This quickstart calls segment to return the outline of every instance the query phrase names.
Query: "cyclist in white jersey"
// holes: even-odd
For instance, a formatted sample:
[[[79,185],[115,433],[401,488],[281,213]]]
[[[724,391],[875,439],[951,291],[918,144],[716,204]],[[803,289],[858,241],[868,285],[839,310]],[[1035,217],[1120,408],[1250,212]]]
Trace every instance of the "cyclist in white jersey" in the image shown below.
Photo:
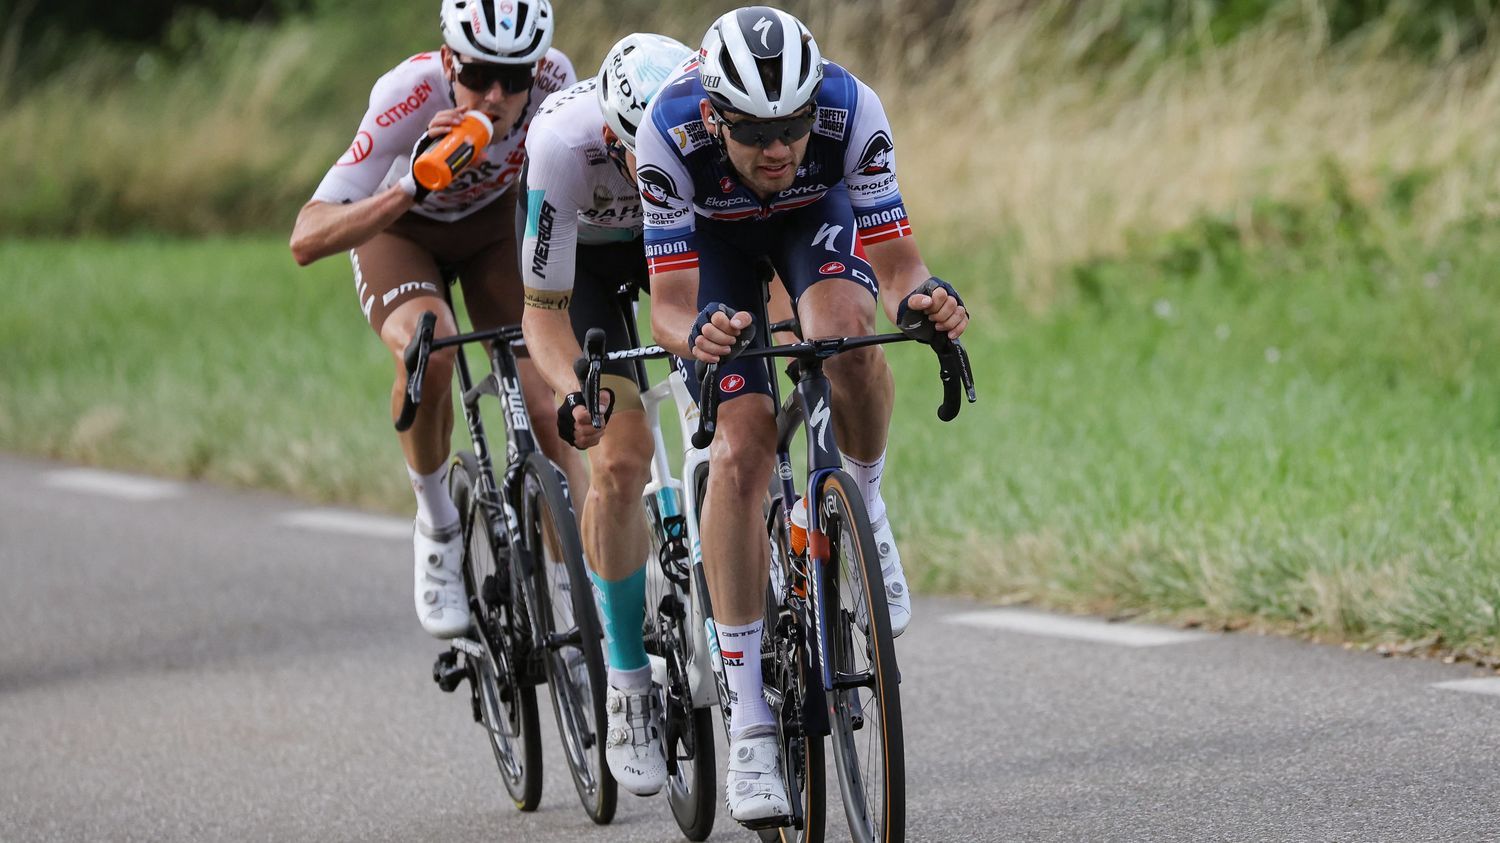
[[[532,357],[556,394],[568,396],[558,409],[558,429],[564,439],[590,454],[591,483],[582,514],[583,539],[605,632],[608,669],[606,757],[613,776],[626,790],[642,796],[657,793],[666,782],[660,706],[642,638],[648,538],[641,512],[641,493],[648,479],[653,442],[641,402],[638,365],[623,361],[605,364],[602,378],[609,412],[604,429],[593,429],[573,363],[581,355],[580,338],[592,327],[604,328],[610,351],[630,346],[625,321],[634,314],[621,308],[617,291],[626,283],[643,289],[646,282],[641,203],[633,168],[635,133],[648,101],[665,79],[694,55],[689,48],[665,36],[632,33],[609,50],[599,75],[546,99],[530,131],[525,201],[528,214],[521,262],[526,284],[523,328]]]
[[[518,264],[513,185],[523,171],[528,125],[544,97],[576,81],[569,59],[551,46],[554,24],[549,0],[442,0],[442,49],[413,56],[377,80],[355,139],[299,213],[289,246],[301,266],[340,251],[350,252],[361,311],[393,356],[392,414],[398,414],[406,378],[403,355],[424,310],[438,314],[436,336],[454,336],[457,325],[443,298],[444,272],[457,273],[473,325],[480,330],[520,321],[522,290]],[[454,415],[449,395],[455,351],[445,348],[429,358],[424,398],[411,429],[398,435],[417,502],[414,535],[414,603],[423,629],[437,637],[456,637],[468,630],[470,617],[460,569],[462,551],[458,512],[448,496],[445,481]],[[455,127],[469,109],[483,111],[495,126],[491,143],[443,191],[429,192],[411,176],[412,159],[433,140]],[[566,472],[577,494],[587,485],[581,460],[553,434],[549,390],[529,362],[522,360],[521,375],[540,445]]]
[[[653,332],[658,344],[703,364],[723,360],[720,407],[701,527],[703,554],[732,709],[726,799],[732,817],[755,828],[774,824],[789,811],[772,715],[764,699],[759,658],[769,557],[760,504],[771,475],[777,433],[764,365],[733,356],[745,344],[765,344],[764,327],[751,324],[760,292],[754,262],[769,258],[794,300],[803,331],[809,338],[873,334],[877,294],[893,322],[915,337],[930,339],[936,330],[956,339],[966,328],[968,316],[952,287],[929,273],[915,243],[896,181],[894,145],[879,97],[845,69],[823,59],[807,27],[786,12],[758,5],[732,11],[715,22],[702,41],[701,62],[665,84],[651,103],[638,136],[638,181],[646,202],[646,244],[651,275]],[[830,358],[824,366],[832,387],[837,443],[864,496],[881,558],[894,634],[900,634],[910,619],[910,598],[879,488],[894,393],[891,373],[879,349],[867,348]]]

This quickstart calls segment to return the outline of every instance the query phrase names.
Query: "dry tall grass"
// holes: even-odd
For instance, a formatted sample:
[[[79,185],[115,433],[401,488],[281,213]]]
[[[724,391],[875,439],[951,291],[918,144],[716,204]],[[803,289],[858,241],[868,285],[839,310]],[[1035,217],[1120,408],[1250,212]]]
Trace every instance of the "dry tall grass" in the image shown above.
[[[1394,49],[1380,30],[1330,46],[1318,0],[1311,0],[1224,45],[1168,50],[1148,36],[1124,59],[1104,67],[1085,59],[1125,12],[1124,0],[1091,0],[1088,14],[1067,0],[846,0],[797,3],[787,5],[808,21],[828,56],[847,65],[879,89],[895,128],[904,189],[924,236],[965,240],[1005,238],[1014,282],[1029,302],[1051,302],[1057,270],[1074,262],[1121,251],[1132,234],[1171,230],[1207,211],[1245,219],[1257,199],[1300,199],[1317,190],[1330,163],[1343,173],[1357,198],[1374,198],[1394,174],[1424,172],[1416,219],[1427,234],[1494,205],[1500,156],[1500,74],[1492,51],[1432,64]],[[361,93],[394,58],[438,39],[419,35],[428,16],[405,4],[382,25],[348,31],[335,21],[300,21],[234,38],[218,32],[199,60],[153,75],[151,58],[106,73],[83,62],[0,113],[0,146],[17,181],[0,195],[0,233],[151,228],[193,232],[246,228],[281,230],[345,142],[364,105]],[[581,73],[592,73],[602,52],[628,25],[670,33],[690,43],[732,0],[688,7],[637,0],[578,0],[560,11],[559,44],[572,54]],[[80,92],[90,104],[85,121],[75,118]]]

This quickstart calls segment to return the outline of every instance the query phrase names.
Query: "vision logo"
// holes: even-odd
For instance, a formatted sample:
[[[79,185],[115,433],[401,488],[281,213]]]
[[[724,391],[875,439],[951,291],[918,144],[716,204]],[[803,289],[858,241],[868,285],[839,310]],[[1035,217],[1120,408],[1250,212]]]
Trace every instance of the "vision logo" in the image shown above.
[[[638,169],[637,175],[641,184],[642,196],[650,204],[661,209],[670,209],[669,198],[681,201],[681,197],[678,193],[674,182],[670,176],[658,167],[648,165]]]

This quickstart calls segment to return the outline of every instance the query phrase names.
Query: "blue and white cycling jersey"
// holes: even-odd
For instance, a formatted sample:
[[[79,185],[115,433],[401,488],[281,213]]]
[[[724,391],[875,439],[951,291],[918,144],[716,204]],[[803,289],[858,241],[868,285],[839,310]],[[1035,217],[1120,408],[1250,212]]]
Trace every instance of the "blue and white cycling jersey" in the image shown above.
[[[912,234],[896,177],[894,148],[887,118],[876,93],[838,64],[824,61],[824,80],[816,98],[817,114],[805,155],[792,185],[764,202],[740,182],[701,121],[699,102],[706,96],[699,79],[697,60],[686,63],[652,100],[637,138],[637,171],[645,215],[645,242],[651,274],[698,267],[697,216],[720,221],[761,220],[815,203],[840,183],[846,187],[858,231],[855,249]]]

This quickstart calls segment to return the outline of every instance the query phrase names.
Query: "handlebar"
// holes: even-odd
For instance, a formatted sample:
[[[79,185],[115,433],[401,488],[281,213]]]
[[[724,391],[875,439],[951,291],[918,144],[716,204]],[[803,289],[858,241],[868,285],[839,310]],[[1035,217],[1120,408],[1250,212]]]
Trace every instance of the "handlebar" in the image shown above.
[[[605,354],[606,332],[599,328],[590,328],[586,334],[584,346],[584,356],[575,360],[574,367],[575,374],[581,383],[586,407],[589,413],[592,427],[598,429],[604,426],[599,405],[601,369]]]

